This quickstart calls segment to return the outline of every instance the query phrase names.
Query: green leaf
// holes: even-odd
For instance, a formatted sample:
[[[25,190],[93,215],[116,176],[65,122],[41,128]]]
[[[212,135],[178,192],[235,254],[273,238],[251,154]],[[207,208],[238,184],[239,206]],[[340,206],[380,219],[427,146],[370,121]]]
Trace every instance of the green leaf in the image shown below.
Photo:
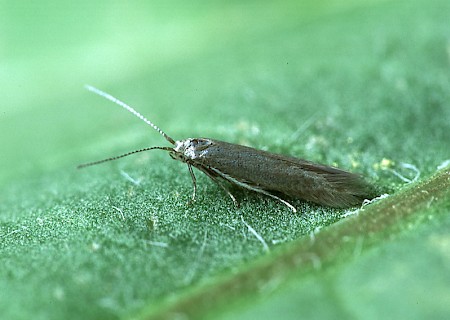
[[[450,9],[449,1],[332,1],[314,2],[181,2],[149,3],[75,2],[3,3],[0,12],[1,61],[0,160],[0,309],[5,319],[136,318],[168,318],[185,315],[197,318],[296,318],[300,315],[313,318],[383,318],[442,318],[449,313],[448,302],[449,151],[450,95],[448,22]],[[220,188],[199,172],[196,203],[188,204],[193,189],[188,170],[159,150],[143,153],[103,165],[76,171],[76,165],[148,146],[167,146],[167,142],[155,131],[119,107],[82,89],[87,82],[129,103],[175,139],[209,137],[294,156],[359,172],[383,194],[390,194],[361,209],[336,210],[294,200],[298,215],[272,199],[237,189],[233,191],[242,205],[238,210]]]

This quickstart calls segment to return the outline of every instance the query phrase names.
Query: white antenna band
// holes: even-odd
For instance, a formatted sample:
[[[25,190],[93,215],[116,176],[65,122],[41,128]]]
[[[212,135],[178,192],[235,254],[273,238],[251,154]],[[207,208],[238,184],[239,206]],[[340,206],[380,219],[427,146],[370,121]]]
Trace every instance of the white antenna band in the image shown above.
[[[175,144],[175,140],[173,139],[164,132],[158,127],[133,108],[120,100],[111,95],[96,88],[90,85],[85,85],[85,88],[90,91],[109,100],[118,105],[122,107],[149,125],[154,129],[160,133],[164,138],[172,144]]]

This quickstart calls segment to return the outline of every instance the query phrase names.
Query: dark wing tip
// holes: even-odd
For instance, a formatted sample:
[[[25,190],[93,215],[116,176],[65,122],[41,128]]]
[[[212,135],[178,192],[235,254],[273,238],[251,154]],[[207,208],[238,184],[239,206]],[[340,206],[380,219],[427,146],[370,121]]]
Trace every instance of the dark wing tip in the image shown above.
[[[330,188],[327,192],[327,196],[323,198],[323,203],[331,207],[344,208],[361,205],[365,199],[370,200],[377,196],[376,188],[367,182],[359,175],[343,171],[342,172],[326,175],[325,177],[329,184]]]

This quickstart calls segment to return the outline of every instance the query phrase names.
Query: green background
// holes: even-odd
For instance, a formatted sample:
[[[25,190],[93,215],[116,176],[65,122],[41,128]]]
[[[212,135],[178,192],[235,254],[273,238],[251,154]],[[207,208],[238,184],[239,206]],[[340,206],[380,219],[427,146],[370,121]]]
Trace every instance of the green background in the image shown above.
[[[0,2],[0,283],[0,312],[5,319],[131,318],[172,317],[185,313],[197,317],[217,318],[268,319],[276,315],[286,318],[377,318],[442,319],[450,314],[450,255],[448,178],[440,189],[416,206],[408,202],[411,195],[428,192],[420,187],[438,171],[438,177],[448,175],[450,128],[450,9],[449,1],[326,1],[208,1],[122,2],[118,1]],[[282,204],[249,192],[234,190],[242,208],[236,209],[223,191],[202,174],[197,174],[199,188],[196,203],[187,205],[193,189],[187,168],[160,151],[144,153],[97,167],[76,170],[76,165],[148,146],[168,146],[168,142],[143,123],[119,107],[84,90],[87,82],[129,103],[175,139],[204,136],[291,155],[360,172],[383,193],[389,193],[403,207],[387,206],[385,198],[354,217],[342,218],[355,210],[334,210],[294,200],[299,213],[294,215]],[[303,268],[302,262],[290,268],[280,256],[287,249],[311,254],[312,267]],[[268,276],[260,265],[280,266],[279,272]],[[330,233],[342,250],[331,257]],[[319,251],[304,251],[313,238],[321,246]],[[199,303],[215,290],[220,293],[209,304]],[[241,292],[222,284],[239,282],[243,278]],[[380,220],[369,215],[379,207]],[[358,237],[346,236],[356,226]],[[389,223],[379,224],[383,216]]]

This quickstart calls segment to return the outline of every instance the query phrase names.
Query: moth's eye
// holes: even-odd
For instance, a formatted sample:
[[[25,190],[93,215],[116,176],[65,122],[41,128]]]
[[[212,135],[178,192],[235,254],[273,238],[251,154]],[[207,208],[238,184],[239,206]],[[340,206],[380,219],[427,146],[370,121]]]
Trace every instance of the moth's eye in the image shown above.
[[[212,144],[210,140],[204,139],[193,139],[192,141],[192,145],[195,149],[199,151],[199,150],[203,150],[207,148]]]

